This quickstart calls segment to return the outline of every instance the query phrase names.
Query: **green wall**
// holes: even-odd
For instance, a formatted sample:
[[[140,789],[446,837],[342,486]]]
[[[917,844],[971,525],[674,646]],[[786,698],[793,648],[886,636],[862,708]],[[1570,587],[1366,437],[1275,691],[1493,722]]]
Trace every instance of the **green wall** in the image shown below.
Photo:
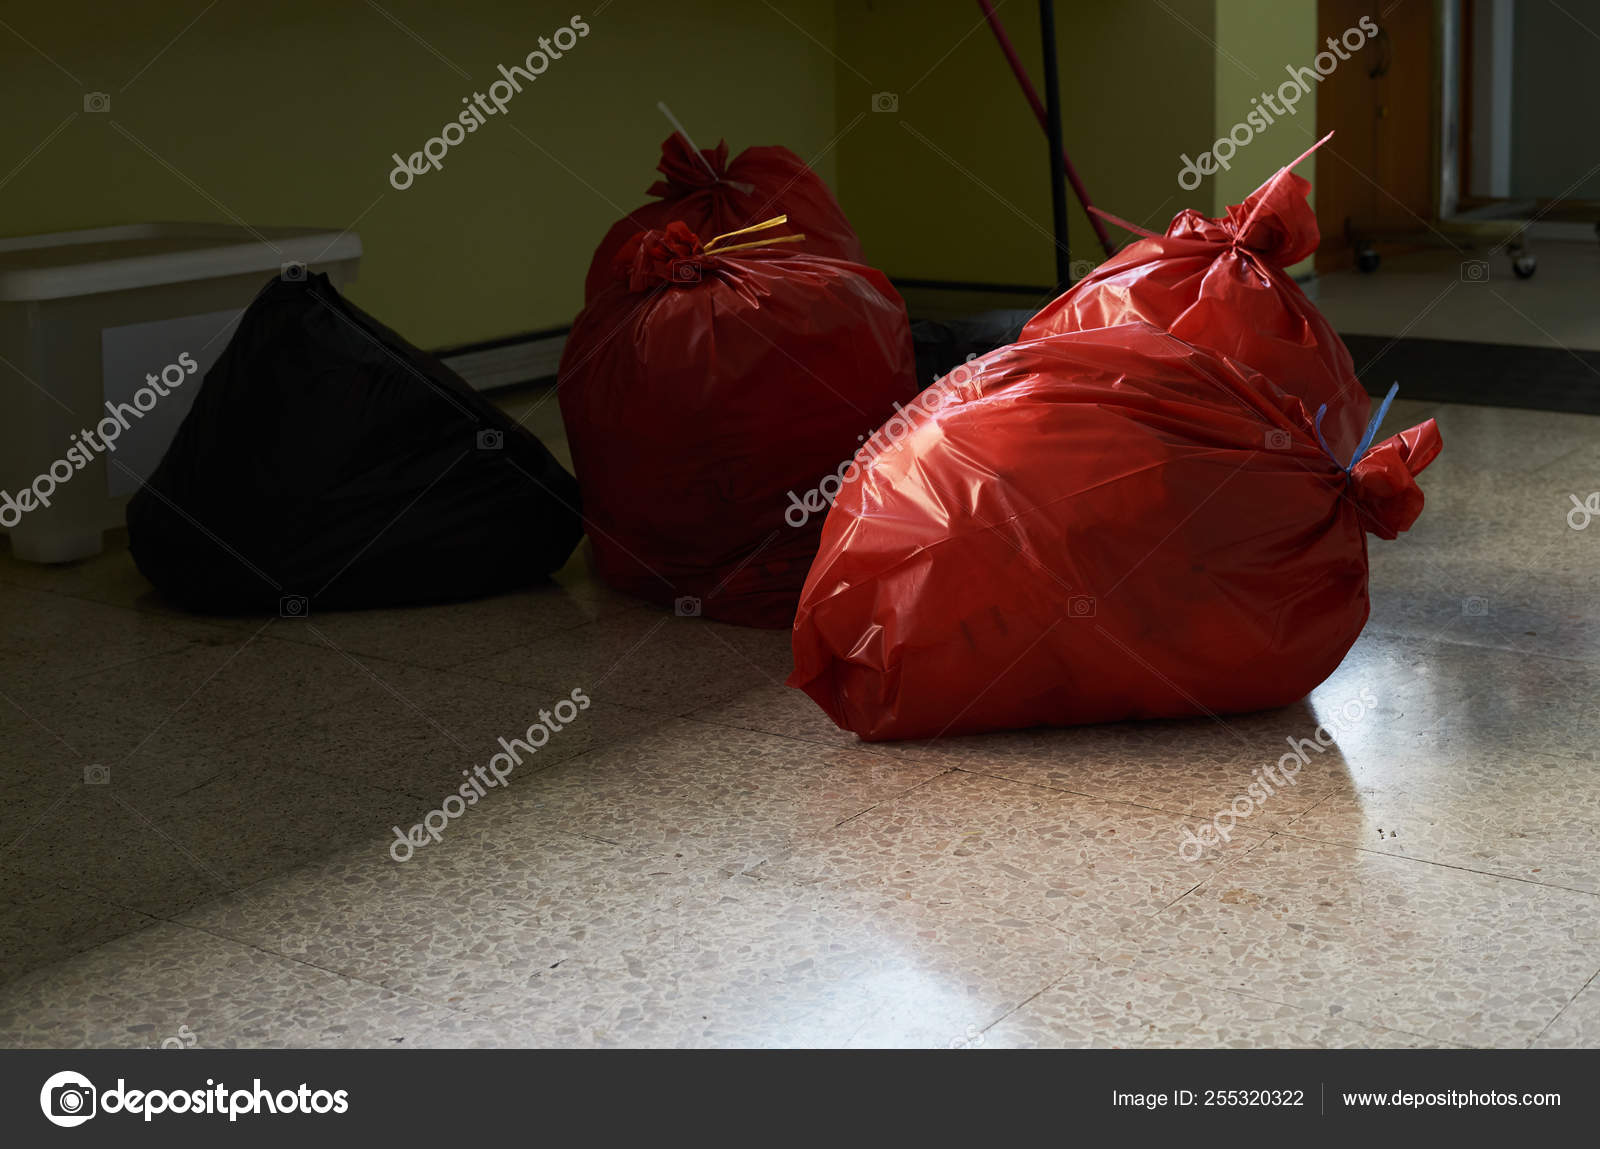
[[[838,22],[841,201],[868,245],[868,255],[892,273],[905,276],[1046,284],[1053,281],[1048,145],[976,5],[966,0],[840,0]],[[1137,0],[1127,3],[1056,4],[1065,144],[1097,207],[1159,231],[1182,206],[1211,207],[1207,192],[1185,193],[1176,185],[1179,153],[1210,139],[1213,120],[1214,51],[1208,42],[1214,25],[1213,0]],[[1026,67],[1043,92],[1037,5],[1016,0],[996,6]],[[1085,216],[1072,200],[1069,229],[1074,259],[1102,257]],[[872,113],[869,96],[879,90],[898,93],[897,113]]]
[[[589,7],[509,0],[380,0],[427,47],[361,0],[307,0],[86,3],[60,2],[5,8],[0,41],[0,234],[18,235],[149,220],[242,218],[255,225],[356,226],[367,252],[353,299],[424,347],[457,344],[568,323],[581,305],[581,281],[593,248],[609,224],[645,200],[661,142],[670,131],[654,103],[665,100],[703,147],[725,135],[733,148],[780,141],[808,158],[822,153],[833,134],[833,0],[781,0],[782,16],[760,3],[625,0]],[[388,183],[392,152],[411,153],[461,110],[460,97],[480,89],[580,11],[591,33],[447,156],[444,167],[397,193]],[[84,113],[84,90],[108,92],[109,114]],[[816,166],[831,180],[834,158],[824,154]]]
[[[1217,40],[1214,138],[1226,134],[1252,111],[1252,100],[1265,91],[1276,97],[1279,86],[1290,79],[1286,66],[1308,66],[1321,46],[1317,41],[1317,9],[1313,0],[1217,0]],[[1212,176],[1214,214],[1221,215],[1229,204],[1239,202],[1284,164],[1290,162],[1315,142],[1317,91],[1315,87],[1297,103],[1292,116],[1279,117],[1230,160],[1230,169]],[[1315,183],[1316,156],[1312,156],[1294,170]],[[1310,271],[1310,259],[1294,269]]]
[[[899,276],[1046,283],[1053,278],[1047,146],[975,4],[962,0],[611,1],[587,10],[532,1],[320,0],[62,3],[6,9],[0,45],[0,234],[17,235],[148,220],[197,219],[358,229],[367,251],[354,299],[419,343],[437,348],[568,323],[581,303],[581,277],[600,234],[643,198],[666,127],[654,104],[665,99],[701,145],[783,143],[811,160],[838,192],[872,262]],[[1189,193],[1176,184],[1180,153],[1196,154],[1241,117],[1263,84],[1316,51],[1312,0],[1131,0],[1056,5],[1067,145],[1098,205],[1157,231],[1183,206],[1219,210],[1309,143],[1315,107],[1250,146],[1232,168]],[[480,90],[578,12],[591,32],[537,80],[404,192],[388,186],[392,152],[414,152],[461,109],[461,96]],[[996,5],[1037,84],[1040,78],[1037,6],[1015,0]],[[1099,258],[1087,220],[1074,203],[1070,223],[1075,258]],[[84,112],[84,91],[108,92],[109,113]],[[894,93],[895,111],[872,111],[873,93]]]

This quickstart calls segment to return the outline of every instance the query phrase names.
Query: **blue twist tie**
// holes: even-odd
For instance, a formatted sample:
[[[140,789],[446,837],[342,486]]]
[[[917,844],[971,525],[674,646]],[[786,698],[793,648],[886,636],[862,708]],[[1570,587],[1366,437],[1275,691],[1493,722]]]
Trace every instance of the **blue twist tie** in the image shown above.
[[[1362,438],[1348,464],[1339,464],[1342,470],[1349,473],[1370,447],[1378,429],[1387,413],[1398,392],[1398,382],[1392,384],[1377,411],[1372,417]],[[1324,404],[1317,410],[1314,421],[1314,430],[1319,444],[1325,452],[1336,463],[1340,462],[1323,436],[1321,425],[1328,406]]]

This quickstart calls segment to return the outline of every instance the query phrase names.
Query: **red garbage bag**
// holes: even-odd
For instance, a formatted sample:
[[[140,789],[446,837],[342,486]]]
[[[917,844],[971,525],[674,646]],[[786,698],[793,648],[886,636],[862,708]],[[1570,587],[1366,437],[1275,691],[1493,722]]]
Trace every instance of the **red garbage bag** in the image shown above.
[[[1251,369],[1141,323],[1072,333],[1009,345],[958,369],[919,397],[860,452],[861,477],[839,491],[801,599],[793,634],[795,669],[788,684],[804,689],[840,726],[870,740],[935,736],[1007,728],[1248,711],[1285,705],[1302,697],[1337,667],[1368,618],[1366,531],[1391,539],[1415,520],[1424,500],[1413,478],[1441,449],[1432,419],[1367,451],[1349,470],[1329,454],[1303,404]]]
[[[1306,198],[1311,183],[1290,170],[1304,157],[1281,169],[1222,219],[1210,219],[1191,209],[1178,213],[1164,236],[1150,236],[1121,250],[1037,314],[1022,330],[1022,339],[1142,321],[1168,331],[1191,344],[1234,358],[1262,373],[1312,411],[1329,406],[1323,429],[1331,446],[1347,459],[1368,423],[1369,400],[1355,373],[1349,352],[1331,326],[1283,269],[1314,253],[1320,239],[1315,215]],[[1136,233],[1142,229],[1114,220]]]
[[[703,246],[690,230],[676,221],[664,231],[639,234],[618,256],[617,272],[622,281],[593,301],[578,318],[563,353],[559,394],[598,575],[611,586],[688,612],[754,626],[788,627],[820,536],[828,500],[861,441],[916,392],[915,357],[904,303],[878,270],[781,246]]]
[[[697,151],[676,131],[662,144],[662,158],[656,169],[666,177],[647,189],[658,201],[641,206],[610,228],[594,254],[585,284],[586,304],[613,282],[612,263],[618,251],[639,231],[663,228],[677,220],[701,237],[727,233],[783,213],[795,230],[807,236],[799,250],[858,263],[865,261],[859,240],[827,185],[798,155],[781,146],[748,147],[729,163],[727,142],[720,140],[716,148]]]

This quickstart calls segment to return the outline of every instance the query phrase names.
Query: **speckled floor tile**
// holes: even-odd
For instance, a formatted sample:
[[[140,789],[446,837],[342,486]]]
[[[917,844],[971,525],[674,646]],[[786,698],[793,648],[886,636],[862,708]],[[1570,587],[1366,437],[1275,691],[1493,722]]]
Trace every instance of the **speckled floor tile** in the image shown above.
[[[1600,710],[1592,703],[1600,689],[1600,668],[1583,661],[1540,657],[1503,649],[1409,636],[1365,634],[1346,661],[1312,697],[1345,695],[1371,682],[1379,699],[1373,721],[1361,721],[1339,737],[1340,751],[1352,767],[1382,762],[1447,761],[1453,754],[1478,752],[1511,756],[1542,752],[1572,757],[1592,756],[1600,747]]]
[[[977,774],[951,772],[800,844],[792,853],[752,871],[765,881],[801,887],[818,881],[973,901],[1056,927],[1072,952],[1094,954],[1266,840],[1257,831],[1231,830],[1228,841],[1200,842],[1190,835],[1201,823],[1163,812]]]
[[[1589,1049],[1600,1048],[1600,984],[1592,980],[1532,1044],[1532,1048]]]
[[[165,922],[0,986],[0,1046],[19,1048],[152,1048],[186,1028],[196,1048],[292,1048],[339,1047],[389,1048],[481,1027],[481,1021],[464,1019],[448,1010],[193,929]]]
[[[992,1023],[1057,977],[1068,962],[1058,933],[1038,924],[959,899],[918,900],[895,892],[819,885],[797,890],[736,877],[718,878],[660,908],[629,935],[614,935],[607,945],[587,947],[567,960],[499,989],[466,994],[462,1007],[514,1026],[535,1044],[568,1046],[725,1047],[945,1047]]]
[[[194,619],[166,618],[35,590],[7,586],[0,594],[0,690],[77,678],[127,664],[153,655],[231,640],[235,633]]]
[[[1388,563],[1420,561],[1442,566],[1457,562],[1480,561],[1504,565],[1508,575],[1521,571],[1559,571],[1583,557],[1594,528],[1577,532],[1569,521],[1574,493],[1581,502],[1600,485],[1589,452],[1570,449],[1560,457],[1523,471],[1509,470],[1497,459],[1489,461],[1469,450],[1459,450],[1446,424],[1441,424],[1446,449],[1419,479],[1425,494],[1425,509],[1411,528],[1396,541],[1369,540],[1369,556],[1377,589],[1386,586]],[[1587,422],[1592,442],[1600,437],[1600,418]]]
[[[1444,474],[1454,478],[1459,471],[1491,469],[1505,476],[1553,472],[1575,453],[1600,443],[1600,416],[1462,404],[1436,404],[1428,414],[1437,419],[1447,449],[1433,465],[1445,467]]]
[[[261,730],[299,721],[304,715],[361,697],[376,698],[384,693],[366,672],[341,653],[278,640],[265,633],[233,633],[212,643],[197,644],[58,683],[28,683],[13,694],[20,706],[78,750],[87,761],[115,762],[157,737],[174,752],[202,749],[226,743]]]
[[[0,804],[6,790],[31,780],[49,771],[83,761],[76,749],[52,732],[15,712],[15,721],[0,721]],[[6,707],[5,700],[0,698],[0,711]]]
[[[1439,1046],[1439,1042],[1394,1030],[1362,1026],[1249,995],[1090,959],[1001,1021],[968,1041],[966,1048],[1002,1049],[1065,1048],[1123,1049],[1142,1048],[1422,1048]]]
[[[1587,761],[1600,759],[1600,709],[1593,701],[1600,693],[1600,665],[1589,661],[1546,657],[1494,647],[1437,641],[1411,636],[1369,636],[1362,639],[1382,644],[1397,667],[1393,693],[1380,695],[1380,723],[1363,723],[1340,740],[1340,749],[1352,767],[1448,762],[1457,756],[1500,757],[1512,762],[1543,755]],[[1342,666],[1330,683],[1343,679],[1347,668]],[[1399,677],[1409,668],[1409,681]]]
[[[345,780],[406,793],[432,802],[455,790],[462,782],[461,771],[486,762],[500,749],[499,739],[521,739],[544,711],[570,696],[541,688],[501,683],[445,672],[390,663],[364,656],[359,659],[379,687],[377,692],[248,737],[238,744],[275,763],[296,766]],[[590,706],[533,755],[524,774],[543,769],[658,724],[665,716],[613,703]]]
[[[155,919],[117,905],[54,885],[6,867],[0,867],[0,986],[32,970],[58,963],[74,954],[156,923]]]
[[[686,716],[695,720],[777,735],[827,746],[861,748],[892,756],[903,756],[901,743],[889,742],[870,744],[863,743],[853,732],[841,729],[802,691],[783,685],[779,682],[756,685],[731,698],[692,711]]]
[[[717,701],[733,697],[757,683],[780,684],[793,663],[787,632],[743,629],[700,618],[681,618],[659,609],[639,607],[606,617],[596,622],[458,666],[456,671],[499,681],[547,688],[564,692],[579,684],[597,700],[608,700],[633,707],[680,715]]]
[[[1487,646],[1544,656],[1592,661],[1600,658],[1600,603],[1596,602],[1591,574],[1559,574],[1545,562],[1538,562],[1537,577],[1502,563],[1476,560],[1441,563],[1424,552],[1401,561],[1390,561],[1375,569],[1369,629],[1461,644]],[[1589,560],[1600,565],[1600,553]]]
[[[137,611],[142,614],[163,616],[230,630],[255,630],[266,618],[198,616],[163,598],[138,570],[128,550],[126,529],[106,532],[102,554],[67,564],[36,564],[17,560],[11,555],[7,541],[0,536],[0,583]]]
[[[1332,795],[1284,829],[1291,835],[1600,894],[1600,762],[1560,758],[1542,753],[1473,754],[1458,752],[1443,760],[1429,756],[1408,762],[1375,757],[1358,765],[1353,792]]]
[[[1114,963],[1251,994],[1329,1017],[1416,1034],[1432,1040],[1474,1046],[1520,1047],[1533,1040],[1592,976],[1600,946],[1600,901],[1592,895],[1280,836],[1248,852],[1192,892],[1100,953]]]
[[[492,794],[434,842],[398,862],[390,851],[396,839],[387,825],[376,835],[298,870],[200,907],[183,919],[186,924],[441,1004],[457,1005],[467,996],[494,994],[535,977],[581,953],[642,931],[660,908],[705,878],[682,864],[578,836],[549,831],[532,836],[488,824],[483,814],[504,796]]]
[[[72,889],[157,917],[169,917],[219,895],[319,857],[344,842],[380,835],[388,825],[410,816],[418,804],[408,796],[342,782],[296,768],[272,766],[247,753],[221,752],[185,761],[162,779],[134,779],[122,767],[113,767],[108,783],[86,783],[82,777],[54,776],[9,793],[6,813],[0,821],[0,862],[32,878]]]
[[[1348,782],[1339,746],[1321,748],[1313,741],[1304,763],[1293,760],[1289,739],[1312,739],[1319,722],[1313,709],[1300,705],[1275,712],[1229,717],[1221,724],[1209,719],[1113,724],[1062,729],[1039,729],[899,744],[900,753],[908,760],[932,762],[977,773],[1208,820],[1231,809],[1243,815],[1232,820],[1262,832],[1295,817]],[[1278,772],[1283,756],[1291,755],[1288,775]]]
[[[487,810],[485,818],[518,825],[530,836],[548,828],[583,834],[638,849],[701,860],[733,873],[791,853],[799,837],[829,829],[942,773],[942,766],[909,763],[859,750],[830,748],[744,730],[677,719],[658,728],[538,773]]]
[[[481,658],[589,623],[627,608],[623,604],[575,595],[554,583],[482,600],[381,611],[317,612],[315,602],[305,618],[284,620],[273,630],[273,637],[421,666],[446,668]]]

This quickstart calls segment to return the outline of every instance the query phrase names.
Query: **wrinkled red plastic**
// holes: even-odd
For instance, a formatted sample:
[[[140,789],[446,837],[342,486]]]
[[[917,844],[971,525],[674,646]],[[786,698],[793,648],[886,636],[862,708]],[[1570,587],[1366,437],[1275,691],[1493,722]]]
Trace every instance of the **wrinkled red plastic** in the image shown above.
[[[808,517],[790,508],[849,461],[862,440],[916,392],[914,352],[905,305],[882,273],[856,264],[797,252],[791,245],[706,256],[693,235],[677,229],[632,238],[628,258],[617,259],[618,281],[581,313],[563,351],[559,395],[599,576],[613,587],[667,605],[682,597],[698,598],[703,616],[749,625],[788,628],[821,533],[826,503]]]
[[[1433,420],[1373,447],[1349,475],[1321,449],[1303,404],[1254,371],[1141,323],[1052,336],[999,349],[950,374],[909,409],[896,446],[881,433],[864,450],[862,478],[839,491],[794,621],[792,685],[801,687],[840,725],[870,740],[935,736],[1007,728],[1248,711],[1293,703],[1332,673],[1368,617],[1366,530],[1389,539],[1412,524],[1423,502],[1413,477],[1439,452]]]
[[[1311,255],[1320,240],[1315,215],[1306,199],[1310,183],[1285,167],[1221,219],[1210,219],[1191,209],[1177,214],[1164,236],[1136,241],[1101,265],[1041,311],[1023,328],[1022,339],[1143,321],[1170,332],[1185,341],[1236,359],[1264,374],[1312,411],[1327,403],[1323,431],[1330,445],[1347,461],[1358,444],[1369,418],[1369,401],[1341,339],[1283,268]]]
[[[682,136],[675,132],[664,141],[658,170],[665,176],[647,190],[657,200],[637,208],[610,228],[596,250],[584,283],[586,304],[612,284],[611,264],[620,247],[640,230],[663,230],[671,220],[679,220],[704,240],[787,213],[789,232],[807,236],[797,250],[859,263],[864,261],[860,242],[827,185],[794,152],[779,146],[750,147],[729,162],[726,141],[699,153],[717,174],[715,179]]]

